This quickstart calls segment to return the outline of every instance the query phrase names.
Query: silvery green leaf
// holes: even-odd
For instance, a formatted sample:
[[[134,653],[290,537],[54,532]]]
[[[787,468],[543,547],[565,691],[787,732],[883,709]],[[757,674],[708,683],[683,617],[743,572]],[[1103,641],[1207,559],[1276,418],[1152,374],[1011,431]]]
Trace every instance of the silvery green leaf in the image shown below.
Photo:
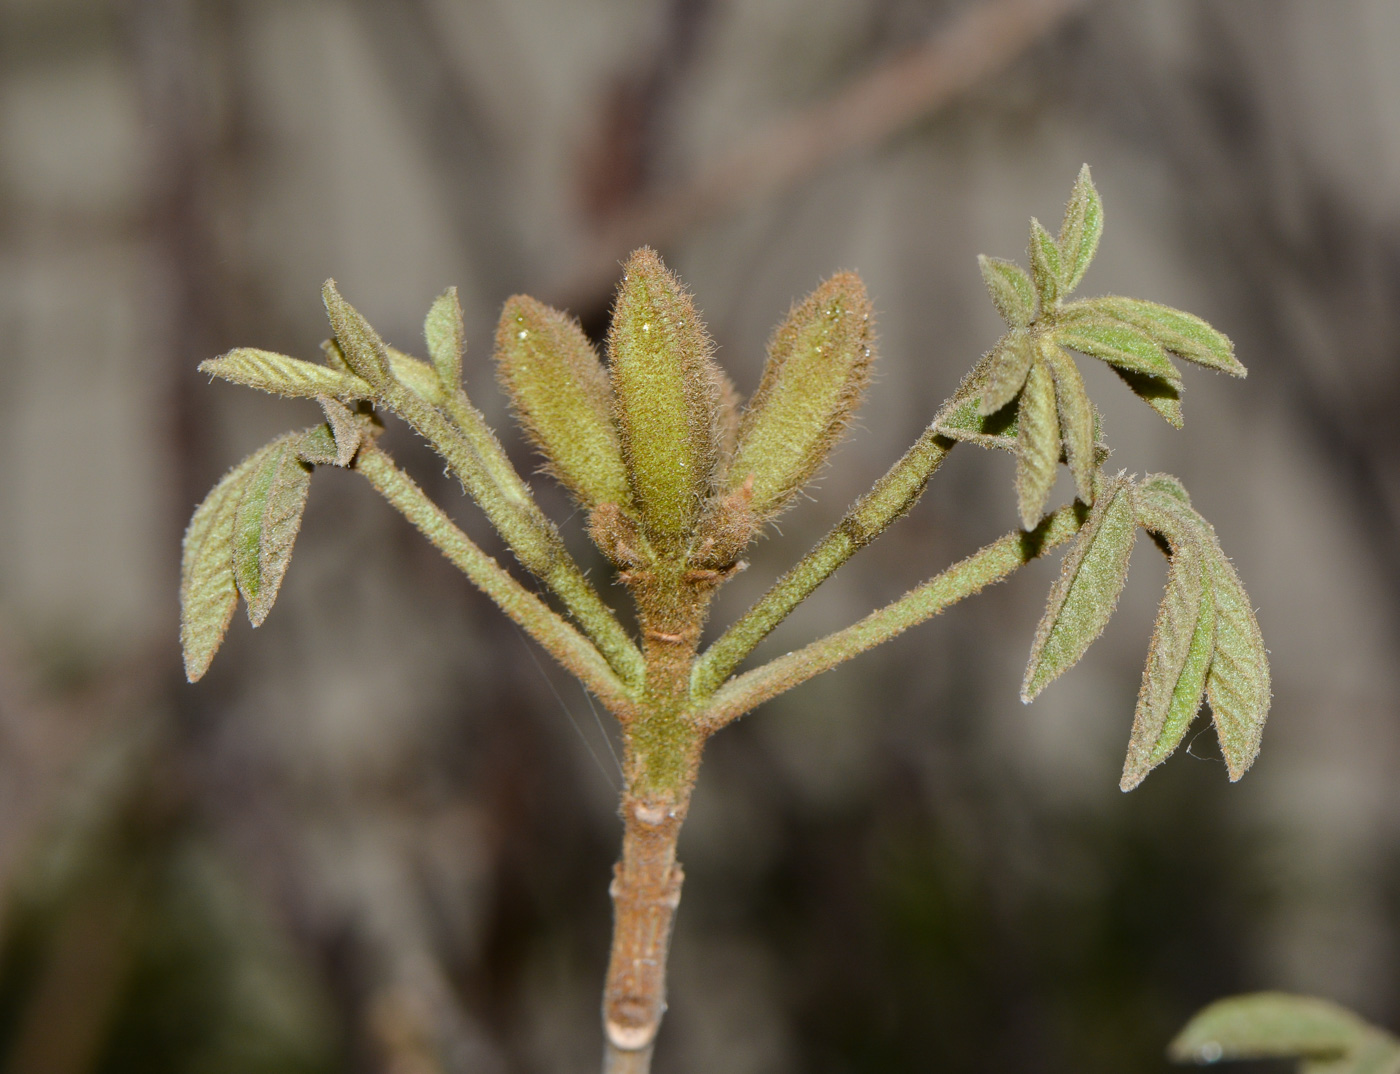
[[[185,670],[190,682],[198,681],[205,673],[223,640],[237,604],[238,593],[235,582],[233,560],[236,509],[250,480],[271,448],[264,447],[237,465],[222,478],[195,510],[183,539],[180,597],[181,605],[181,640]]]
[[[1246,368],[1235,357],[1232,343],[1226,336],[1195,315],[1157,303],[1120,296],[1104,296],[1067,306],[1065,313],[1081,309],[1098,316],[1113,318],[1142,330],[1164,349],[1186,360],[1239,377],[1247,376]]]
[[[433,365],[411,356],[391,346],[385,346],[394,379],[433,406],[441,406],[446,398],[438,373]]]
[[[1089,166],[1085,163],[1079,173],[1066,208],[1058,240],[1061,259],[1062,294],[1068,295],[1078,286],[1095,254],[1101,237],[1103,226],[1102,204],[1091,178]]]
[[[1060,577],[1053,587],[1031,651],[1021,693],[1023,702],[1029,703],[1053,680],[1076,663],[1102,631],[1114,610],[1125,581],[1137,526],[1128,482],[1121,475],[1106,482],[1099,493],[1096,504],[1063,561]]]
[[[1054,379],[1057,408],[1066,461],[1074,480],[1078,498],[1087,505],[1094,503],[1093,478],[1096,464],[1094,411],[1081,375],[1073,358],[1053,343],[1043,340],[1040,351]]]
[[[461,308],[456,286],[448,289],[434,301],[425,319],[424,333],[429,355],[435,368],[443,390],[450,392],[458,388],[461,381],[465,339]]]
[[[274,602],[287,568],[296,536],[299,530],[309,487],[310,467],[298,457],[298,442],[302,434],[288,434],[270,444],[247,481],[236,509],[234,524],[233,570],[238,589],[246,601],[250,621],[255,628],[264,621]]]
[[[1358,1058],[1377,1051],[1377,1044],[1395,1048],[1395,1040],[1346,1009],[1325,1000],[1276,992],[1240,995],[1215,1002],[1196,1014],[1169,1046],[1168,1055],[1176,1062],[1212,1063],[1220,1060],[1297,1059],[1329,1063]]]
[[[370,384],[352,373],[340,371],[272,352],[253,348],[237,348],[222,356],[202,362],[199,367],[201,371],[228,381],[287,397],[310,397],[324,396],[342,399],[373,398],[374,391]]]
[[[1180,373],[1167,357],[1161,346],[1148,333],[1125,322],[1080,310],[1058,320],[1053,335],[1059,345],[1105,361],[1117,368],[1163,380],[1178,388],[1181,384]]]
[[[983,416],[991,415],[1013,401],[1020,392],[1027,378],[1035,351],[1031,338],[1024,330],[1014,330],[1002,337],[991,353],[981,387],[978,411]]]
[[[994,305],[1005,322],[1012,328],[1025,328],[1032,322],[1036,312],[1036,294],[1030,278],[1020,266],[1011,261],[979,255],[978,261],[983,279]]]
[[[1004,408],[991,415],[981,415],[979,405],[979,396],[974,394],[960,399],[956,397],[948,402],[939,412],[933,424],[935,431],[951,439],[975,444],[985,448],[997,448],[1013,452],[1017,450],[1019,428],[1016,408]]]
[[[1016,482],[1020,517],[1024,528],[1028,531],[1034,528],[1044,514],[1044,508],[1055,479],[1061,452],[1060,428],[1057,413],[1054,380],[1044,361],[1037,358],[1031,365],[1021,396],[1018,413],[1017,464]]]
[[[1211,552],[1206,563],[1215,600],[1216,618],[1214,653],[1205,685],[1222,751],[1232,781],[1239,779],[1256,758],[1271,699],[1268,655],[1250,600],[1233,567],[1211,533]]]
[[[1062,267],[1059,247],[1056,241],[1034,217],[1031,222],[1029,253],[1032,280],[1039,299],[1039,308],[1043,312],[1056,305],[1061,296]]]
[[[323,286],[323,301],[342,356],[353,371],[372,385],[383,386],[392,378],[390,357],[383,341],[360,313],[339,294],[334,279],[328,279]]]

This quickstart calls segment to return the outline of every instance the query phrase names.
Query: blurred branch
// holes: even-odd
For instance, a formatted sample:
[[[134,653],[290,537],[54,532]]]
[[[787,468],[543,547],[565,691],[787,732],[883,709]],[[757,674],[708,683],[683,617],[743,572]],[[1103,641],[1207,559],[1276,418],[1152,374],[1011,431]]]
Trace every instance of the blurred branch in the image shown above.
[[[552,289],[557,302],[571,308],[586,307],[613,282],[619,261],[636,246],[667,244],[704,219],[718,216],[792,186],[843,156],[872,148],[1003,69],[1086,4],[1087,0],[982,0],[965,10],[952,24],[909,52],[892,58],[825,101],[773,125],[741,143],[686,182],[643,203],[609,224],[572,275]]]

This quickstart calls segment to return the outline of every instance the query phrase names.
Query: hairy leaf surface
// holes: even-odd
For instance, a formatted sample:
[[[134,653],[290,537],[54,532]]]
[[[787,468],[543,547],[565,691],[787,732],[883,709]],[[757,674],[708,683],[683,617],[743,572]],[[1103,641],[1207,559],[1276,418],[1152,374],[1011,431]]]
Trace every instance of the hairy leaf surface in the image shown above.
[[[1096,252],[1103,230],[1102,204],[1091,178],[1089,166],[1084,164],[1073,187],[1063,220],[1058,240],[1061,260],[1061,278],[1062,294],[1069,295],[1081,281]]]
[[[392,377],[391,359],[384,342],[361,314],[339,294],[334,279],[328,279],[323,286],[322,295],[327,314],[342,356],[353,372],[376,386],[386,384]]]
[[[456,391],[461,382],[463,357],[465,350],[465,336],[457,287],[449,288],[433,302],[424,322],[424,335],[429,354],[443,390],[449,392]]]
[[[1057,413],[1054,380],[1045,363],[1037,358],[1031,365],[1021,397],[1018,413],[1017,468],[1016,479],[1019,511],[1023,527],[1029,531],[1039,522],[1055,479],[1061,451],[1060,428]]]
[[[1059,345],[1105,361],[1118,368],[1159,379],[1179,388],[1181,384],[1180,374],[1157,342],[1145,332],[1127,323],[1101,316],[1079,315],[1058,321],[1053,337]]]
[[[995,308],[1006,323],[1013,328],[1025,328],[1030,324],[1036,313],[1036,294],[1031,279],[1019,265],[1007,260],[980,255],[978,259],[983,279]]]
[[[1020,329],[1003,336],[991,353],[982,385],[978,411],[983,416],[994,414],[1014,400],[1024,386],[1036,350],[1029,335]]]
[[[253,348],[237,348],[222,356],[202,362],[199,367],[201,371],[228,381],[282,396],[311,398],[324,396],[346,400],[372,398],[375,392],[369,383],[356,375],[272,352]]]
[[[311,468],[298,457],[298,444],[302,434],[288,434],[270,444],[246,483],[235,513],[233,566],[235,581],[247,604],[248,617],[254,627],[260,626],[271,609],[286,571],[301,521],[309,488]]]
[[[1029,246],[1029,256],[1032,280],[1039,299],[1039,308],[1043,313],[1055,305],[1061,297],[1062,266],[1059,247],[1056,241],[1034,217],[1031,222],[1031,232]]]
[[[1072,357],[1053,343],[1042,341],[1040,352],[1054,379],[1057,410],[1067,463],[1075,482],[1077,497],[1089,506],[1094,502],[1093,477],[1096,466],[1095,435],[1095,414],[1080,372]]]
[[[1109,366],[1135,394],[1174,427],[1180,429],[1185,425],[1181,401],[1181,388],[1159,378],[1129,371],[1117,366]]]
[[[1250,600],[1231,563],[1220,549],[1211,533],[1213,555],[1206,560],[1216,605],[1215,647],[1206,686],[1220,743],[1232,781],[1239,779],[1253,762],[1258,752],[1271,697],[1267,652]]]
[[[1229,339],[1202,319],[1184,311],[1149,301],[1118,296],[1104,296],[1068,306],[1065,313],[1082,308],[1096,316],[1113,318],[1142,330],[1164,349],[1186,360],[1239,377],[1247,376],[1247,371],[1234,355],[1233,345]]]

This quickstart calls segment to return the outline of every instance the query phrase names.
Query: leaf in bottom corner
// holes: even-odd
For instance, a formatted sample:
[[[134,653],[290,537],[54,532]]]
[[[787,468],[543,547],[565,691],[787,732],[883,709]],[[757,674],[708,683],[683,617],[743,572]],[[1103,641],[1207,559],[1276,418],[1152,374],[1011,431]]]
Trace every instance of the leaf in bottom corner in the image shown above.
[[[183,539],[180,595],[181,609],[181,640],[183,659],[188,681],[194,682],[203,677],[222,642],[237,605],[238,593],[233,566],[236,511],[249,483],[270,448],[264,447],[230,470],[216,485],[195,510]]]
[[[1208,576],[1214,595],[1216,622],[1214,652],[1206,682],[1206,691],[1231,781],[1238,780],[1252,764],[1258,752],[1271,697],[1267,652],[1249,597],[1232,565],[1211,534],[1212,553],[1207,559]]]
[[[1065,554],[1060,577],[1053,587],[1031,651],[1021,695],[1027,704],[1053,680],[1076,663],[1102,631],[1114,610],[1126,578],[1130,556],[1136,536],[1137,524],[1128,481],[1121,477],[1107,481],[1097,497],[1097,503],[1070,550]]]
[[[309,487],[311,469],[298,455],[298,445],[302,434],[290,434],[275,441],[264,450],[237,506],[234,524],[233,566],[236,583],[248,606],[248,615],[253,627],[261,625],[272,607],[286,570],[300,525]]]
[[[1219,1000],[1197,1013],[1169,1045],[1168,1055],[1175,1062],[1213,1063],[1220,1060],[1299,1059],[1329,1071],[1362,1073],[1358,1060],[1380,1060],[1365,1066],[1366,1074],[1392,1071],[1398,1057],[1394,1038],[1341,1006],[1322,999],[1276,992],[1266,992],[1235,996]]]

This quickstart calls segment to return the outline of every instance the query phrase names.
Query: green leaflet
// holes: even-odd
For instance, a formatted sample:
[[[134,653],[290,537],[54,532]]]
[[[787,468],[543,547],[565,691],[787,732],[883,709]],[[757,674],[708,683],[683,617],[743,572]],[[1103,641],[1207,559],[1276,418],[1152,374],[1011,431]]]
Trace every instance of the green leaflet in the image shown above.
[[[1165,761],[1178,746],[1201,706],[1214,646],[1215,615],[1213,594],[1199,550],[1189,542],[1173,549],[1166,587],[1154,628],[1120,786],[1124,792],[1134,789],[1152,768]]]
[[[1016,481],[1019,511],[1024,530],[1030,531],[1041,519],[1048,496],[1057,474],[1057,466],[1061,453],[1061,441],[1053,377],[1044,361],[1037,359],[1032,364],[1022,391],[1018,414],[1017,463]]]
[[[1177,1062],[1211,1063],[1221,1060],[1304,1059],[1306,1069],[1326,1070],[1332,1074],[1392,1074],[1400,1065],[1400,1050],[1394,1037],[1334,1003],[1316,998],[1267,991],[1221,999],[1196,1014],[1168,1047],[1169,1058]]]
[[[1026,328],[1036,315],[1036,293],[1030,278],[1020,266],[1007,260],[979,255],[978,262],[984,282],[994,305],[1005,322],[1012,328]]]
[[[992,352],[982,384],[978,411],[981,416],[991,415],[1009,404],[1019,394],[1027,378],[1035,352],[1035,347],[1029,334],[1022,330],[1015,330],[1002,337]]]
[[[1161,379],[1128,371],[1117,366],[1109,367],[1131,388],[1138,397],[1158,413],[1172,426],[1179,429],[1185,425],[1181,402],[1181,389]]]
[[[1058,319],[1052,335],[1059,345],[1105,361],[1118,368],[1159,379],[1179,388],[1182,383],[1180,373],[1167,357],[1161,346],[1147,332],[1115,319],[1081,311]]]
[[[718,459],[720,390],[718,373],[711,356],[712,345],[688,294],[654,251],[643,247],[630,257],[617,298],[608,339],[616,418],[631,488],[648,537],[674,550],[689,537],[709,492]]]
[[[1102,204],[1091,178],[1089,166],[1084,164],[1074,184],[1062,223],[1058,240],[1061,263],[1061,294],[1068,295],[1078,286],[1095,254],[1102,234],[1103,224]]]
[[[203,677],[224,638],[236,607],[238,595],[233,570],[235,512],[251,477],[271,449],[270,445],[252,454],[227,473],[214,487],[194,512],[183,539],[180,595],[181,609],[181,641],[187,680],[192,683]]]
[[[1128,481],[1121,476],[1106,482],[1090,515],[1063,561],[1061,574],[1051,592],[1031,650],[1020,696],[1028,704],[1052,681],[1075,664],[1103,630],[1114,610],[1123,586],[1136,533],[1136,523]]]
[[[1267,653],[1252,606],[1235,570],[1210,532],[1212,555],[1208,559],[1208,571],[1215,598],[1217,620],[1214,654],[1205,686],[1231,781],[1238,780],[1253,762],[1258,752],[1271,697]]]
[[[322,396],[346,400],[372,398],[375,392],[370,384],[356,375],[268,351],[252,348],[237,348],[219,357],[202,362],[198,367],[201,371],[228,381],[283,396],[312,398]]]
[[[862,281],[854,273],[840,273],[827,280],[792,310],[771,340],[763,377],[743,416],[728,474],[729,491],[737,491],[752,477],[751,511],[757,519],[769,518],[785,508],[828,456],[859,404],[868,383],[873,354],[871,306]]]
[[[524,295],[508,298],[497,326],[495,349],[498,376],[511,400],[517,416],[551,471],[586,507],[612,502],[627,510],[633,501],[612,410],[612,396],[608,376],[595,350],[576,321],[566,315]]]
[[[1083,309],[1094,314],[1119,320],[1143,331],[1164,349],[1186,360],[1239,377],[1247,376],[1247,370],[1235,357],[1232,342],[1202,319],[1184,311],[1149,301],[1118,296],[1103,296],[1074,304],[1065,311]]]
[[[354,372],[374,386],[384,386],[392,377],[391,359],[384,342],[361,314],[340,295],[333,279],[328,279],[323,286],[323,300],[329,320],[334,332],[341,356]]]
[[[1095,413],[1081,375],[1072,357],[1051,342],[1043,341],[1039,351],[1051,373],[1054,381],[1057,410],[1067,464],[1073,476],[1078,498],[1088,506],[1094,503],[1093,477],[1096,467],[1095,434]]]
[[[442,406],[447,398],[435,366],[411,356],[394,347],[385,345],[384,350],[388,357],[393,378],[432,406]]]
[[[430,357],[443,391],[454,392],[461,384],[465,338],[461,309],[456,286],[449,288],[433,302],[424,322],[424,335]]]
[[[1061,286],[1062,270],[1060,251],[1057,242],[1036,219],[1032,217],[1029,247],[1029,258],[1031,266],[1031,275],[1039,300],[1039,307],[1042,314],[1056,305],[1063,294]]]
[[[364,432],[352,413],[336,401],[322,398],[320,403],[328,421],[304,432],[297,444],[297,454],[303,461],[315,465],[331,465],[344,468],[351,464],[364,438]]]
[[[235,513],[233,540],[233,572],[238,589],[247,603],[248,617],[254,627],[260,626],[271,609],[288,565],[296,536],[299,530],[309,488],[311,468],[298,456],[298,446],[303,434],[287,434],[268,445],[246,483]]]

